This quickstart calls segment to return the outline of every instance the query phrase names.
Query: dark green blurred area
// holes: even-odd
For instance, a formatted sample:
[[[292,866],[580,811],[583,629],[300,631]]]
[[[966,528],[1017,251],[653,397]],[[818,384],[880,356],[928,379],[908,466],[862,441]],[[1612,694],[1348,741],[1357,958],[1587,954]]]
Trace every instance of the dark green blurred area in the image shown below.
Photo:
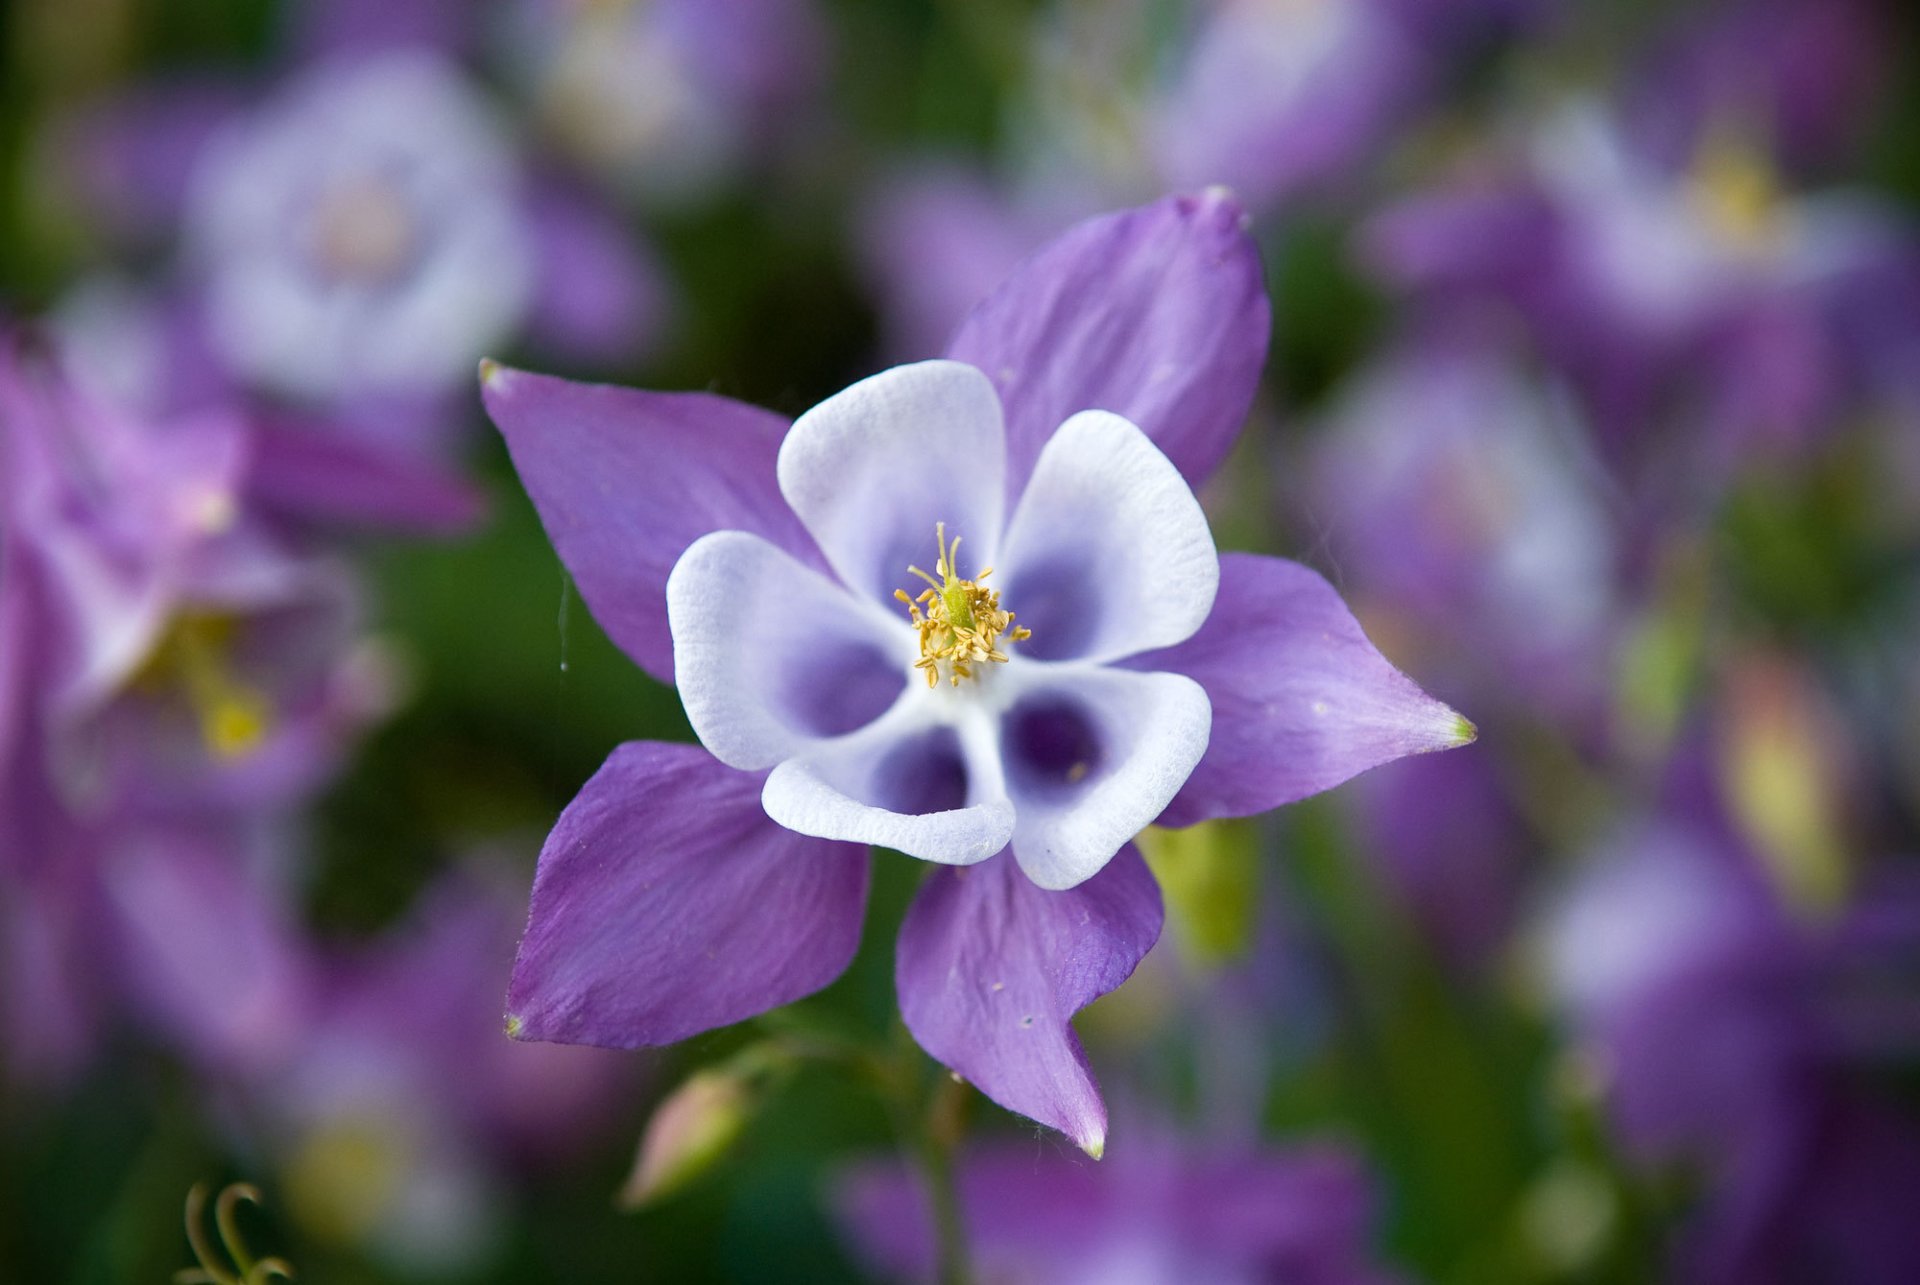
[[[1650,1281],[1664,1246],[1660,1205],[1685,1196],[1620,1184],[1602,1132],[1524,984],[1508,974],[1462,979],[1446,971],[1356,855],[1337,810],[1321,799],[1261,823],[1255,897],[1282,916],[1323,1000],[1282,1043],[1266,1124],[1274,1142],[1331,1136],[1355,1141],[1382,1178],[1386,1254],[1415,1277],[1457,1284]],[[395,649],[410,683],[404,706],[367,738],[311,817],[316,870],[306,897],[312,923],[334,941],[362,941],[399,920],[422,887],[478,846],[506,845],[529,884],[540,836],[609,751],[625,739],[692,739],[677,700],[609,644],[568,582],[475,399],[471,470],[491,499],[485,528],[453,542],[364,539],[351,549],[373,586],[373,629]],[[646,222],[674,276],[680,307],[669,349],[642,368],[565,372],[665,388],[707,388],[792,414],[872,370],[877,324],[848,258],[845,230],[862,181],[885,159],[924,149],[984,150],[996,143],[1017,33],[1036,4],[834,0],[825,7],[839,51],[831,96],[851,145],[842,167],[763,200],[750,191]],[[835,1165],[891,1146],[884,1104],[831,1067],[810,1068],[779,1090],[723,1165],[683,1194],[638,1215],[613,1208],[648,1106],[687,1069],[715,1061],[755,1037],[737,1029],[636,1059],[652,1068],[625,1119],[580,1165],[529,1182],[498,1263],[466,1282],[837,1281],[853,1277],[821,1200]],[[205,1117],[205,1097],[162,1057],[129,1045],[55,1106],[0,1103],[0,1285],[104,1285],[165,1280],[188,1260],[177,1220],[192,1182],[258,1178]],[[34,191],[36,129],[61,103],[175,66],[262,63],[276,36],[275,9],[245,0],[10,0],[0,70],[0,300],[9,314],[32,316],[86,263],[89,252]],[[1867,465],[1840,458],[1816,476],[1757,480],[1731,498],[1712,534],[1740,618],[1750,633],[1818,649],[1881,618],[1892,570],[1913,570],[1910,534],[1875,529]],[[1316,405],[1384,330],[1384,306],[1343,262],[1343,225],[1320,215],[1263,234],[1277,310],[1270,399],[1286,409]],[[895,1026],[891,939],[920,873],[914,862],[881,853],[863,949],[847,977],[801,1008],[824,1025],[885,1043]],[[1866,172],[1885,192],[1920,198],[1920,81],[1910,47]],[[269,1184],[265,1211],[246,1217],[255,1247],[284,1255],[312,1282],[397,1282],[345,1247],[312,1242],[278,1210]],[[1534,1229],[1579,1182],[1612,1183],[1618,1217],[1600,1253],[1553,1258]],[[1180,1050],[1115,1036],[1097,1008],[1085,1023],[1095,1068],[1181,1097],[1193,1087]],[[1273,540],[1274,551],[1306,557],[1309,535],[1273,518],[1264,485],[1248,484],[1217,517],[1224,545]],[[1264,478],[1299,446],[1293,431],[1245,446],[1246,476]],[[976,1131],[1032,1136],[1025,1124],[976,1101]]]

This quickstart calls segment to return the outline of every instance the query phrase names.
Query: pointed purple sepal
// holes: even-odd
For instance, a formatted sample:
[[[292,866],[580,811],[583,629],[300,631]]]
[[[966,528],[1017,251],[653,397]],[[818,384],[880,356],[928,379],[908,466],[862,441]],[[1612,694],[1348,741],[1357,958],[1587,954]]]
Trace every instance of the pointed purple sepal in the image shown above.
[[[508,1032],[518,1038],[629,1048],[662,1045],[746,1018],[817,991],[842,973],[860,943],[869,861],[863,847],[802,837],[769,821],[759,805],[763,776],[730,770],[698,746],[635,742],[619,746],[563,813],[540,854],[528,928],[515,963],[508,995]]]
[[[816,566],[820,558],[778,490],[774,462],[788,423],[778,415],[716,395],[652,393],[612,386],[585,384],[511,369],[488,362],[482,364],[483,397],[550,538],[599,624],[627,654],[657,679],[672,682],[672,641],[666,613],[665,582],[679,557],[699,536],[731,528],[761,535]]]
[[[1221,558],[1221,583],[1212,613],[1199,632],[1183,644],[1127,660],[1129,668],[1182,672],[1202,683],[1213,707],[1212,733],[1206,754],[1158,823],[1180,827],[1216,817],[1251,815],[1329,789],[1370,768],[1410,754],[1455,747],[1475,739],[1473,724],[1426,693],[1376,651],[1331,585],[1309,568],[1286,560],[1249,554],[1228,554]]]
[[[1030,881],[1006,852],[978,866],[934,870],[909,909],[896,946],[896,980],[902,1016],[920,1046],[1002,1106],[1060,1130],[1096,1159],[1105,1148],[1106,1110],[1070,1020],[1078,1010],[1122,984],[1158,938],[1164,916],[1158,886],[1137,851],[1129,844],[1098,874],[1068,891],[1045,891]]]
[[[948,349],[948,356],[976,365],[994,380],[1007,414],[1009,494],[1018,495],[1045,441],[1071,414],[1090,409],[1112,410],[1139,426],[1195,486],[1206,478],[1226,455],[1249,409],[1268,348],[1270,313],[1260,261],[1239,202],[1223,189],[1210,189],[1080,223],[1031,257],[969,315]]]

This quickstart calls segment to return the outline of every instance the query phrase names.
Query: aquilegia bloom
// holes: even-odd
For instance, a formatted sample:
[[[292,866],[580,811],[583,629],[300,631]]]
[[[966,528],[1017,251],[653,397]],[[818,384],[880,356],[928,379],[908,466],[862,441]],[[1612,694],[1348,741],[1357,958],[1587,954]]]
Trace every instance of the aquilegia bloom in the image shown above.
[[[1242,554],[1220,558],[1192,489],[1225,455],[1252,398],[1269,331],[1259,263],[1237,202],[1216,191],[1081,223],[1026,264],[966,320],[944,359],[885,371],[820,404],[794,423],[708,394],[645,394],[487,367],[484,394],[551,537],[601,624],[648,671],[677,683],[701,745],[622,745],[561,817],[541,856],[530,920],[508,994],[510,1032],[526,1038],[631,1046],[667,1043],[809,994],[840,974],[859,942],[871,843],[937,863],[906,918],[896,950],[900,1009],[921,1046],[1003,1105],[1058,1128],[1095,1155],[1104,1147],[1105,1114],[1069,1018],[1122,981],[1159,935],[1161,899],[1130,838],[1143,827],[1264,811],[1407,753],[1461,744],[1471,728],[1380,658],[1324,580],[1294,563]]]

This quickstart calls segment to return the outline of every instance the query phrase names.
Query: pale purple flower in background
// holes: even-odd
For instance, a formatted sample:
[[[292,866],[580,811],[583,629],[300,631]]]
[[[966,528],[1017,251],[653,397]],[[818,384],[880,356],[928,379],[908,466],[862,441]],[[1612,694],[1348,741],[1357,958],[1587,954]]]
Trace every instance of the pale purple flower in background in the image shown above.
[[[1624,553],[1616,499],[1581,426],[1575,402],[1552,381],[1528,372],[1509,343],[1481,328],[1455,326],[1447,332],[1410,334],[1353,375],[1326,415],[1306,478],[1308,503],[1344,588],[1372,610],[1408,619],[1419,636],[1446,649],[1435,665],[1464,687],[1488,694],[1503,692],[1568,713],[1591,712],[1606,695],[1607,668],[1619,622]]]
[[[1520,309],[1543,353],[1572,379],[1603,442],[1636,474],[1673,472],[1673,445],[1659,429],[1679,418],[1696,457],[1687,473],[1725,476],[1725,462],[1764,448],[1793,448],[1829,423],[1843,402],[1850,339],[1834,319],[1873,278],[1909,253],[1903,223],[1872,196],[1842,190],[1800,195],[1785,188],[1767,137],[1735,110],[1701,123],[1675,159],[1601,102],[1578,98],[1530,120],[1509,145],[1472,160],[1463,176],[1388,207],[1361,228],[1358,251],[1374,273],[1442,313],[1483,310],[1490,299]]]
[[[1369,1178],[1358,1158],[1336,1146],[1306,1146],[1285,1150],[1179,1141],[1147,1131],[1110,1161],[1093,1167],[1079,1158],[1015,1143],[980,1144],[960,1156],[957,1177],[961,1217],[980,1278],[1020,1285],[1382,1285],[1400,1278],[1379,1264],[1371,1247],[1374,1199]],[[845,1237],[861,1262],[879,1279],[917,1282],[936,1279],[935,1243],[929,1211],[914,1174],[896,1163],[853,1170],[838,1181],[835,1200]]]
[[[502,59],[528,96],[538,123],[577,163],[643,204],[675,203],[706,195],[739,175],[803,122],[827,55],[825,32],[811,0],[660,0],[603,4],[569,0],[521,0],[508,10]]]
[[[332,1246],[356,1248],[409,1273],[440,1274],[471,1268],[496,1250],[517,1189],[529,1167],[563,1162],[602,1136],[635,1086],[632,1061],[597,1050],[512,1043],[498,1037],[498,986],[513,951],[517,895],[478,867],[445,875],[426,889],[406,918],[381,937],[329,961],[316,961],[315,997],[301,1014],[300,1031],[279,1062],[259,1069],[224,1096],[237,1148],[260,1154],[276,1173],[287,1211],[308,1235]]]
[[[290,552],[243,508],[249,437],[233,416],[199,415],[165,423],[141,419],[82,394],[65,379],[53,354],[26,354],[13,336],[0,363],[0,417],[4,417],[4,515],[11,563],[25,582],[8,643],[36,634],[32,675],[23,688],[37,736],[15,752],[42,755],[49,798],[24,800],[22,808],[64,807],[89,816],[128,808],[171,811],[229,804],[258,811],[299,796],[325,778],[351,734],[385,705],[388,686],[376,657],[357,648],[358,591],[345,566],[331,559]]]
[[[857,252],[879,301],[890,353],[904,358],[932,354],[973,305],[1028,253],[1081,217],[1167,191],[1226,185],[1258,217],[1335,192],[1384,146],[1435,75],[1434,56],[1417,38],[1416,24],[1383,0],[1225,0],[1185,8],[1170,53],[1153,5],[1057,6],[1042,10],[1027,38],[1029,71],[1007,124],[1008,141],[989,168],[950,162],[902,167],[877,185],[858,224]]]
[[[1777,875],[1767,869],[1683,763],[1673,795],[1659,813],[1629,826],[1592,857],[1552,908],[1544,929],[1548,974],[1557,1004],[1596,1069],[1606,1105],[1632,1162],[1643,1167],[1682,1167],[1702,1180],[1702,1199],[1676,1249],[1680,1277],[1703,1282],[1782,1282],[1820,1277],[1892,1284],[1910,1276],[1920,1237],[1904,1194],[1920,1181],[1920,1121],[1871,1083],[1873,1065],[1910,1055],[1920,1017],[1910,986],[1920,963],[1920,902],[1911,879],[1888,881],[1898,865],[1881,870],[1850,903],[1823,916],[1783,897]]]
[[[215,137],[200,158],[185,214],[194,268],[206,280],[210,333],[223,356],[247,382],[292,398],[321,401],[351,392],[405,396],[438,393],[463,376],[480,354],[508,339],[530,308],[537,271],[535,246],[520,209],[516,160],[499,121],[454,65],[429,53],[406,50],[366,61],[319,65],[286,85],[261,109]]]
[[[648,247],[577,180],[537,161],[449,50],[466,34],[444,6],[401,4],[385,15],[357,4],[319,7],[329,18],[302,36],[306,61],[257,96],[213,77],[143,88],[91,105],[57,127],[76,204],[91,224],[176,237],[178,250],[162,278],[134,283],[100,276],[79,286],[56,314],[79,376],[139,413],[216,408],[243,416],[255,440],[254,498],[292,517],[442,530],[463,527],[479,507],[447,463],[466,419],[457,393],[480,354],[526,335],[535,349],[567,360],[624,363],[645,352],[663,328],[669,289]]]
[[[870,842],[935,862],[900,932],[896,968],[902,1015],[924,1048],[1002,1104],[1061,1129],[1096,1155],[1105,1144],[1105,1112],[1068,1019],[1124,979],[1160,932],[1159,892],[1129,840],[1140,827],[1262,811],[1332,786],[1381,761],[1470,740],[1471,726],[1416,687],[1375,652],[1324,580],[1296,563],[1217,552],[1190,488],[1222,460],[1249,406],[1268,340],[1265,292],[1239,204],[1215,191],[1084,222],[1026,263],[962,325],[944,360],[884,372],[828,400],[795,423],[712,395],[635,393],[489,367],[485,397],[551,537],[600,623],[645,668],[676,683],[703,746],[623,745],[562,815],[542,854],[531,917],[508,996],[509,1030],[520,1037],[631,1046],[667,1043],[809,994],[840,973],[859,942]],[[908,565],[932,566],[945,547],[916,631],[893,592],[926,589]]]
[[[1350,175],[1375,154],[1393,126],[1419,98],[1433,70],[1414,34],[1387,3],[1376,0],[1221,0],[1209,7],[1163,99],[1154,106],[1150,143],[1160,176],[1173,188],[1219,182],[1235,188],[1254,209],[1266,209],[1312,185]]]

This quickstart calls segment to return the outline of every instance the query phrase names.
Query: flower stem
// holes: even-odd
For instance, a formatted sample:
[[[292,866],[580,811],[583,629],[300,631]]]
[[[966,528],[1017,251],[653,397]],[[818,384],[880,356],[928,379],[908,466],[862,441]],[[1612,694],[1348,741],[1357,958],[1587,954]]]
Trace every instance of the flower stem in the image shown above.
[[[963,1110],[967,1092],[966,1084],[942,1071],[933,1088],[920,1132],[917,1149],[936,1236],[938,1276],[941,1285],[969,1285],[972,1275],[968,1242],[955,1179],[955,1150],[964,1130]]]

